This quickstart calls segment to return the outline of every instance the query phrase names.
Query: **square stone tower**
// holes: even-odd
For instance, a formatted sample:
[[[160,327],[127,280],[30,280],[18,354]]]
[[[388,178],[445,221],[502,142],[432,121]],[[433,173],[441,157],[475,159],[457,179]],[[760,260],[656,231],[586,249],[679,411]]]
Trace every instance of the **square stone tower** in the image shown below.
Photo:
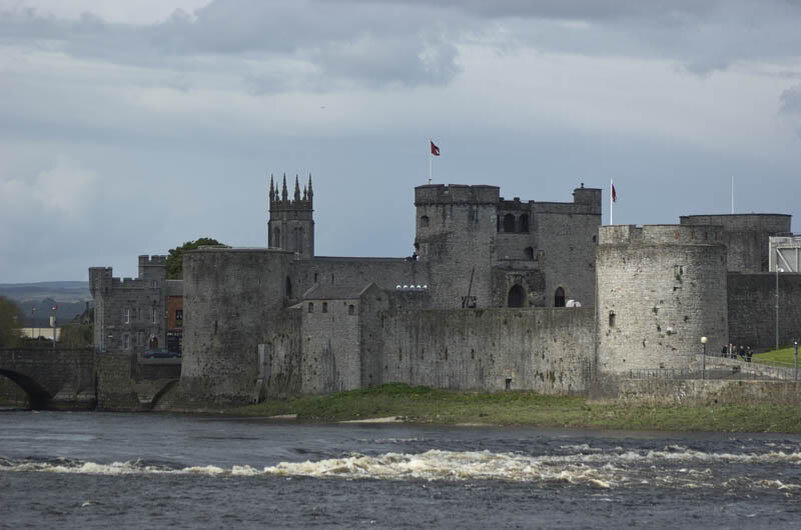
[[[268,247],[294,252],[300,259],[311,259],[314,255],[313,193],[311,175],[309,175],[308,185],[301,190],[297,176],[293,199],[289,200],[286,179],[284,174],[281,193],[275,186],[271,175],[269,198]]]

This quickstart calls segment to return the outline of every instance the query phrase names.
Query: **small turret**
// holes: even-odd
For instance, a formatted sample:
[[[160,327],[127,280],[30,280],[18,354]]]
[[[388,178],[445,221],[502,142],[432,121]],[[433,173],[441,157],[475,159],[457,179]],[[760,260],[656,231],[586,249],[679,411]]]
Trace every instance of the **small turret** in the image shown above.
[[[312,179],[311,173],[309,173],[308,190],[308,197],[309,205],[311,208],[313,200]]]
[[[299,184],[298,176],[296,175],[295,189],[294,194],[294,200],[296,201],[300,201],[301,199],[300,189]]]
[[[284,172],[283,178],[282,199],[283,202],[287,202],[288,198],[288,193],[286,181],[286,175]]]

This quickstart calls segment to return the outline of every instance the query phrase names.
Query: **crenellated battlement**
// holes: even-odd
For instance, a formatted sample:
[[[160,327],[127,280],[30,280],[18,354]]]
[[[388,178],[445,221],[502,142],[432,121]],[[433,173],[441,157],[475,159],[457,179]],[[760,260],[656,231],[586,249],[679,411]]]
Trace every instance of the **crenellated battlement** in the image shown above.
[[[140,255],[138,258],[138,279],[157,280],[161,281],[166,279],[166,274],[167,256],[163,255],[155,255],[151,256],[145,255]]]
[[[608,225],[599,227],[599,245],[723,245],[723,227],[716,225],[644,225],[640,227],[633,225]]]
[[[166,266],[167,262],[167,255],[155,255],[151,256],[147,255],[139,255],[138,258],[138,264],[140,268],[146,266]]]
[[[430,184],[415,187],[415,206],[442,204],[497,204],[499,200],[499,194],[500,188],[496,186],[482,185],[459,185],[451,184],[447,185],[439,184],[434,185]]]

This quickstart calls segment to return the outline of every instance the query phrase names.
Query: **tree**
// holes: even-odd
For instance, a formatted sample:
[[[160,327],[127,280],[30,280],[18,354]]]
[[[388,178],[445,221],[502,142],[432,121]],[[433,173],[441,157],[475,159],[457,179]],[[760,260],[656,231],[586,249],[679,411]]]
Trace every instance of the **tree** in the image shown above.
[[[73,348],[92,347],[93,343],[93,325],[75,322],[62,326],[59,337],[59,342],[62,347]]]
[[[202,237],[194,241],[189,241],[178,247],[169,250],[169,254],[167,258],[167,279],[183,279],[183,252],[196,249],[202,246],[223,245],[216,240],[211,238]]]
[[[15,346],[20,343],[21,339],[19,329],[23,326],[24,316],[18,305],[13,301],[3,296],[0,296],[0,347],[8,347]]]

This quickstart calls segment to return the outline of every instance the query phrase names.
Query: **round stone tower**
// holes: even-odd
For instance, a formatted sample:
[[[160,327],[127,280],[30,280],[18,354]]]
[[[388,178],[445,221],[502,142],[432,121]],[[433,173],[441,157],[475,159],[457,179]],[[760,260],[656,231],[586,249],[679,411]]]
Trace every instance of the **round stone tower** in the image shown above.
[[[727,303],[727,250],[723,240],[723,229],[719,226],[648,225],[641,227],[619,225],[600,227],[596,266],[597,280],[598,369],[600,373],[623,374],[631,370],[654,369],[686,369],[698,367],[696,354],[702,351],[701,337],[708,337],[707,353],[717,352],[728,340]]]
[[[243,403],[249,401],[253,393],[259,370],[258,345],[265,343],[264,336],[274,313],[285,306],[293,295],[289,267],[295,253],[273,249],[227,248],[210,247],[184,253],[184,324],[181,384],[184,394],[202,402],[225,403]]]

